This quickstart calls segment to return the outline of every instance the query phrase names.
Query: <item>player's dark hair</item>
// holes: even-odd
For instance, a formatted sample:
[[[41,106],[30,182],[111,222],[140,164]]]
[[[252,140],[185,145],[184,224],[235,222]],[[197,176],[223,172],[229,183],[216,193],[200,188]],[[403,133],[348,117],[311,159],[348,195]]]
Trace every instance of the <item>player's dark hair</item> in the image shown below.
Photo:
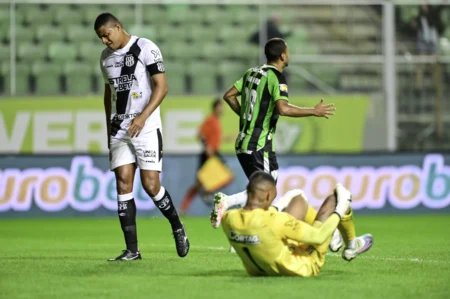
[[[108,12],[106,12],[97,16],[97,17],[94,24],[94,29],[96,30],[103,26],[104,25],[110,22],[118,23],[118,24],[122,25],[118,19],[112,14]]]
[[[274,61],[278,60],[281,56],[281,54],[285,52],[287,48],[287,46],[284,40],[280,38],[272,38],[267,42],[265,46],[264,51],[267,61]]]
[[[222,102],[223,101],[219,98],[217,98],[213,101],[212,106],[212,110],[214,111],[218,105],[220,105]]]
[[[249,182],[247,186],[247,193],[254,193],[256,190],[258,185],[262,183],[268,183],[274,186],[276,186],[275,180],[272,176],[272,175],[263,171],[257,171],[251,175],[249,179]]]

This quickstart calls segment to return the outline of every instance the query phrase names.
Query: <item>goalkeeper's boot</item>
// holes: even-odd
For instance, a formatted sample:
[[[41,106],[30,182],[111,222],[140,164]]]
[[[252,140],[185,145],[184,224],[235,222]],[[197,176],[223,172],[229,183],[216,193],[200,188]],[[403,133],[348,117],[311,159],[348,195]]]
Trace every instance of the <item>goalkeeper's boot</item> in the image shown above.
[[[112,262],[115,261],[125,261],[140,260],[142,259],[139,251],[134,253],[127,249],[122,251],[122,254],[115,258],[108,259],[108,261]]]
[[[188,254],[190,246],[189,240],[188,240],[184,225],[183,223],[181,228],[177,230],[173,230],[173,234],[175,241],[176,245],[177,253],[180,257],[184,257]]]
[[[223,215],[226,210],[226,203],[227,195],[223,194],[225,193],[215,193],[213,207],[211,212],[210,219],[212,227],[216,229],[220,226],[221,220]]]
[[[373,238],[371,234],[367,234],[357,237],[351,241],[349,243],[344,250],[342,254],[343,259],[347,261],[351,261],[359,255],[365,252],[366,252],[372,247],[373,243]]]
[[[343,239],[338,229],[336,229],[333,234],[329,247],[332,252],[337,252],[342,248],[343,240]]]

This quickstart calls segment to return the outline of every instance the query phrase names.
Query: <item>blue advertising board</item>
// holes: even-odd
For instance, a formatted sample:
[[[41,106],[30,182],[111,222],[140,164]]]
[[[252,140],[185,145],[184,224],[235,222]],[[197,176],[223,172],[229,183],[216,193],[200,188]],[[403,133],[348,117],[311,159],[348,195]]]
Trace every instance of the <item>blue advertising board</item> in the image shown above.
[[[336,183],[341,182],[353,192],[353,208],[362,214],[450,212],[450,154],[394,154],[362,155],[301,155],[279,156],[278,196],[293,188],[302,188],[311,204],[317,208],[327,195],[331,193]],[[97,216],[116,215],[117,204],[114,175],[109,169],[108,156],[32,155],[19,156],[0,156],[0,217]],[[163,164],[162,183],[170,193],[176,205],[179,206],[186,192],[194,181],[198,163],[196,155],[185,156],[165,156]],[[134,195],[140,216],[159,216],[160,214],[149,197],[140,185],[139,174],[135,179]],[[247,180],[236,158],[231,155],[225,157],[226,162],[235,174],[235,180],[222,191],[229,194],[244,190]],[[188,211],[190,215],[207,216],[210,209],[202,200],[196,200]]]

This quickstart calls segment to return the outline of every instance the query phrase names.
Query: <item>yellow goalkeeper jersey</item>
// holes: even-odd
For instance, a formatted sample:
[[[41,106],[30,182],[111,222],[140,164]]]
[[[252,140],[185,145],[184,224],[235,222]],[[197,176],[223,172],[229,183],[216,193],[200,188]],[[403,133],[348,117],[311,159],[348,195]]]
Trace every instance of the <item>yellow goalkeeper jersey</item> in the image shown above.
[[[317,275],[324,262],[325,252],[318,251],[316,247],[311,245],[320,245],[331,235],[339,221],[338,215],[333,215],[318,228],[312,226],[304,222],[299,221],[289,214],[284,212],[279,212],[272,208],[269,210],[257,209],[251,210],[239,209],[231,210],[225,213],[222,219],[222,227],[228,239],[241,259],[247,272],[251,275],[256,276],[294,275],[305,276]]]

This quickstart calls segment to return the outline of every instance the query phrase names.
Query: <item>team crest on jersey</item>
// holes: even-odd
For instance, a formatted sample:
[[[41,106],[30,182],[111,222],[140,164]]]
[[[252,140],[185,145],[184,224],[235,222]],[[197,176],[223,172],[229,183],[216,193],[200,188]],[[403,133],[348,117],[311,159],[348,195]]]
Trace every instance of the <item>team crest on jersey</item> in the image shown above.
[[[288,86],[285,84],[279,84],[279,87],[281,92],[286,92],[287,94],[288,90]]]
[[[125,65],[128,67],[130,67],[134,65],[134,59],[133,55],[127,55],[125,58]]]

